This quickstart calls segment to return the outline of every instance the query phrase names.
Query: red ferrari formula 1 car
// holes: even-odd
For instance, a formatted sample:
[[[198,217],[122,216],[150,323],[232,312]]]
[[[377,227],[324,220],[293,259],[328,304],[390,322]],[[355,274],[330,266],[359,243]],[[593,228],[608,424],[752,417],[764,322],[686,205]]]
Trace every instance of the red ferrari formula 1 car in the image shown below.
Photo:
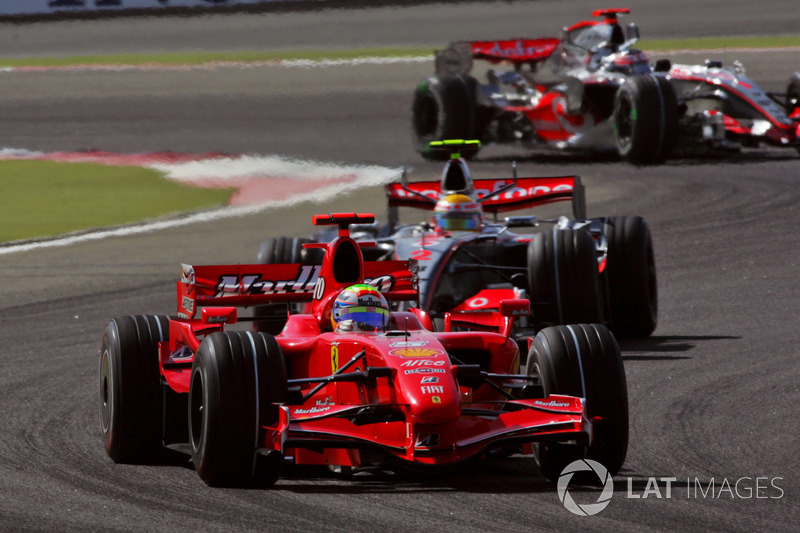
[[[660,60],[653,66],[644,52],[633,47],[640,34],[632,23],[623,31],[617,16],[628,13],[628,9],[605,9],[592,14],[603,19],[584,21],[564,30],[562,38],[519,39],[492,41],[455,42],[436,55],[436,75],[420,82],[415,90],[412,111],[412,127],[415,146],[426,157],[438,157],[428,150],[429,142],[455,138],[479,139],[486,143],[515,144],[601,152],[618,152],[621,157],[637,164],[658,163],[671,156],[735,150],[761,145],[800,148],[800,109],[797,104],[800,84],[796,75],[791,79],[786,94],[766,93],[746,75],[740,62],[725,68],[720,61],[708,61],[703,65],[672,65],[669,60]],[[514,68],[506,71],[487,70],[487,83],[480,83],[471,74],[474,58],[494,64],[510,64]]]
[[[391,311],[388,302],[418,299],[415,261],[364,261],[360,244],[349,236],[348,225],[373,221],[372,215],[336,214],[315,217],[314,223],[338,225],[338,237],[331,242],[305,245],[325,250],[321,265],[286,264],[201,266],[184,265],[177,287],[178,316],[125,316],[111,320],[103,335],[100,354],[100,412],[106,451],[115,462],[153,462],[166,446],[188,454],[201,478],[211,486],[269,485],[278,479],[283,462],[348,467],[389,464],[421,468],[440,467],[477,459],[498,448],[536,455],[544,474],[553,481],[569,462],[588,455],[616,474],[625,459],[628,435],[627,387],[619,349],[613,335],[602,325],[574,325],[546,328],[530,339],[528,372],[519,374],[519,345],[511,338],[515,319],[529,313],[527,300],[503,300],[498,311],[450,313],[442,331],[434,331],[429,317],[419,309]],[[278,336],[232,326],[247,319],[239,315],[239,307],[306,301],[305,313],[292,314]]]

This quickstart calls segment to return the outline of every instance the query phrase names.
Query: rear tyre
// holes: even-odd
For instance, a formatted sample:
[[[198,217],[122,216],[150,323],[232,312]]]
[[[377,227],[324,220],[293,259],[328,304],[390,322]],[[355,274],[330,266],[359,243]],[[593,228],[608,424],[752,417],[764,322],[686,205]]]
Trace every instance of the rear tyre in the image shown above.
[[[608,240],[608,254],[605,274],[607,285],[609,315],[609,327],[619,338],[643,338],[648,336],[655,330],[658,318],[658,293],[655,260],[651,235],[648,225],[641,217],[636,216],[608,217],[604,230]]]
[[[290,263],[313,264],[316,258],[314,254],[318,250],[307,250],[301,245],[308,243],[315,242],[311,239],[307,238],[276,237],[266,239],[261,245],[257,257],[259,264],[279,264]],[[255,330],[277,336],[282,330],[287,320],[288,308],[286,304],[256,306],[253,311],[255,317],[260,319],[253,323]]]
[[[540,445],[538,459],[543,474],[551,481],[556,482],[565,467],[571,462],[585,457],[599,462],[606,467],[611,475],[616,475],[622,467],[627,453],[629,421],[626,378],[619,348],[611,332],[604,326],[596,324],[583,324],[545,328],[533,340],[528,358],[528,374],[539,374],[545,398],[552,394],[560,394],[585,398],[588,417],[593,420],[593,440],[590,446],[578,444],[553,443]]]
[[[278,478],[281,463],[273,452],[264,460],[258,449],[264,445],[264,426],[274,425],[278,419],[277,403],[286,401],[288,392],[285,362],[279,346],[272,336],[254,332],[235,331],[231,332],[215,332],[205,338],[196,353],[192,368],[189,397],[189,430],[192,461],[200,477],[210,486],[247,486],[258,480],[260,486],[272,484]]]
[[[162,426],[163,422],[162,387],[160,380],[158,342],[168,341],[169,319],[164,316],[126,316],[111,320],[102,337],[100,353],[99,400],[101,426],[108,455],[117,463],[145,464],[157,461],[162,449]]]
[[[415,90],[412,107],[412,134],[415,149],[426,158],[434,160],[447,160],[451,158],[448,152],[429,150],[429,142],[451,139],[480,139],[482,133],[478,118],[476,100],[479,89],[477,80],[467,75],[453,75],[451,76],[434,76],[421,81]],[[477,150],[463,155],[469,157],[474,156]]]
[[[619,88],[615,98],[612,123],[618,151],[621,157],[637,165],[648,165],[662,162],[669,156],[678,134],[678,107],[676,94],[666,77],[652,75],[630,76]]]
[[[302,247],[303,244],[314,242],[312,239],[306,238],[277,237],[265,239],[260,246],[257,258],[260,264],[302,263],[303,264],[310,264],[311,257],[310,257],[312,250],[307,250]]]
[[[581,230],[565,229],[535,234],[528,246],[528,276],[529,294],[533,319],[537,322],[551,325],[573,323],[601,322],[601,314],[598,277],[597,255],[594,241],[589,233]]]

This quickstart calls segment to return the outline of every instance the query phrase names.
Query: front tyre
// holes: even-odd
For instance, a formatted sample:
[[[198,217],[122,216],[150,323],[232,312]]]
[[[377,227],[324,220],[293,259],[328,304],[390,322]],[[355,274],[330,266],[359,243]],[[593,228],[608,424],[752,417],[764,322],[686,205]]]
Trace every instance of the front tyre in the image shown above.
[[[641,217],[636,216],[608,217],[605,224],[605,232],[608,242],[608,254],[605,274],[607,285],[609,315],[609,327],[619,338],[643,338],[649,336],[656,328],[658,317],[658,294],[656,270],[652,239],[648,225]]]
[[[649,74],[628,77],[619,88],[615,97],[612,124],[619,156],[637,165],[648,165],[662,162],[669,156],[678,134],[678,106],[675,91],[665,77]]]
[[[116,463],[146,464],[157,460],[162,449],[162,426],[163,422],[162,389],[160,381],[158,342],[168,341],[169,319],[164,316],[125,316],[111,320],[106,328],[101,341],[99,383],[99,402],[101,426],[108,455]]]
[[[257,451],[264,445],[264,427],[274,425],[278,419],[278,403],[287,401],[288,391],[285,363],[279,345],[271,335],[254,332],[237,331],[233,332],[215,332],[205,338],[198,349],[192,366],[189,399],[189,430],[192,461],[200,477],[210,486],[246,486],[258,480],[262,485],[273,484],[278,477],[281,463],[272,451],[265,462]]]
[[[622,467],[627,453],[629,422],[626,378],[620,351],[615,339],[607,327],[597,324],[583,324],[545,328],[539,332],[532,342],[528,357],[528,375],[538,374],[546,399],[551,393],[585,398],[588,417],[593,420],[593,441],[588,447],[578,444],[556,443],[539,445],[539,463],[543,474],[554,483],[568,464],[584,457],[598,461],[606,467],[611,475],[616,475]]]

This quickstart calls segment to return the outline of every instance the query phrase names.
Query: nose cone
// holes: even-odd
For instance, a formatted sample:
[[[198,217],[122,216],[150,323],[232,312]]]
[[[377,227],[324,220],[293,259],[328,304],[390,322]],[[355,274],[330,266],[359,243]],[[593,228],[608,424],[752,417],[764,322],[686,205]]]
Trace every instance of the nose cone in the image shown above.
[[[410,413],[413,422],[425,424],[439,424],[453,422],[460,416],[461,412],[460,394],[452,376],[448,374],[446,380],[440,379],[440,383],[434,384],[420,384],[408,390],[407,397],[410,407]],[[441,383],[446,381],[450,383]]]
[[[446,352],[434,337],[427,335],[418,335],[400,339],[390,339],[386,341],[386,365],[396,368],[395,388],[398,398],[404,398],[404,402],[409,406],[411,422],[423,424],[441,424],[455,421],[461,415],[461,397],[459,388],[453,375],[450,360]]]

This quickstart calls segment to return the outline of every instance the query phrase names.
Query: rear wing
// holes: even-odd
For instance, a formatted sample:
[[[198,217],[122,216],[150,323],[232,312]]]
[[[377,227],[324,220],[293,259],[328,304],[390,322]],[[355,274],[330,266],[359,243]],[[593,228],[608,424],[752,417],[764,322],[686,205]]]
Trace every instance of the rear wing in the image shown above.
[[[586,219],[586,213],[584,189],[579,176],[565,176],[563,177],[529,177],[509,179],[481,179],[473,181],[477,199],[485,212],[495,213],[525,209],[560,201],[572,201],[574,215],[576,219]],[[387,201],[390,207],[410,207],[422,209],[433,210],[441,195],[441,186],[439,181],[421,181],[409,183],[393,183],[386,186]]]
[[[453,75],[465,75],[471,71],[474,59],[486,60],[492,63],[509,62],[517,65],[538,63],[548,58],[560,42],[558,38],[547,38],[527,39],[522,38],[518,39],[484,41],[460,41],[452,42],[446,49],[435,52],[435,73],[440,76]]]
[[[326,291],[323,283],[318,283],[323,265],[304,265],[294,264],[219,265],[201,266],[182,265],[181,279],[177,283],[177,312],[181,318],[194,318],[198,308],[220,306],[245,307],[275,303],[309,302]],[[364,263],[364,282],[376,286],[388,300],[416,300],[418,296],[416,284],[415,261],[376,261]]]
[[[526,63],[542,61],[549,57],[560,41],[556,38],[547,38],[527,39],[522,38],[518,39],[487,41],[474,41],[470,42],[473,58],[487,60],[493,63],[504,61],[515,63]]]

